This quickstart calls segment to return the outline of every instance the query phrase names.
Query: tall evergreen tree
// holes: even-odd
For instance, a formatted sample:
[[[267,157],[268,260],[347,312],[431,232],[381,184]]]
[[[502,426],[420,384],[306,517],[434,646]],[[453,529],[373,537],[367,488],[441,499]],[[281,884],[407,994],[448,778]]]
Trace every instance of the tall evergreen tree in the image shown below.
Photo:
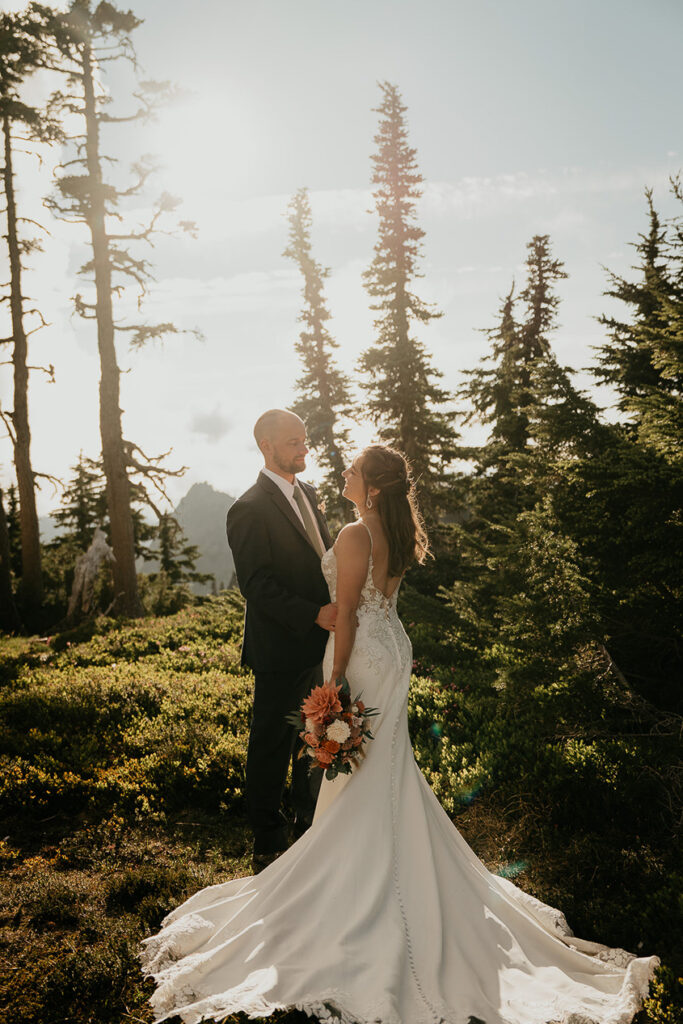
[[[79,551],[87,550],[97,526],[104,528],[107,516],[106,493],[100,464],[84,456],[81,451],[76,465],[72,467],[73,476],[63,491],[60,507],[51,514],[61,531],[60,540],[71,540]]]
[[[21,624],[14,598],[12,583],[11,561],[9,533],[4,504],[4,498],[2,488],[0,488],[0,630],[12,631],[20,628]]]
[[[556,324],[559,301],[553,284],[566,277],[562,263],[551,256],[549,236],[534,236],[527,246],[526,283],[518,299],[513,285],[501,304],[497,326],[486,331],[492,346],[481,365],[465,373],[469,379],[458,394],[469,401],[473,410],[466,414],[466,422],[476,418],[491,429],[485,445],[460,448],[461,456],[474,462],[474,471],[460,479],[470,517],[458,529],[461,560],[458,580],[450,590],[451,607],[483,638],[494,644],[496,636],[511,635],[516,630],[515,615],[530,597],[533,544],[539,544],[546,554],[555,552],[551,561],[535,561],[534,565],[560,566],[564,553],[576,547],[559,527],[553,534],[552,493],[562,474],[562,460],[574,458],[596,444],[598,408],[572,384],[569,368],[558,365],[549,342]],[[542,608],[542,586],[528,607]],[[582,574],[578,561],[575,566],[577,582]],[[537,636],[544,632],[539,619]]]
[[[595,371],[599,379],[613,387],[617,393],[617,405],[637,435],[660,451],[672,462],[682,459],[680,438],[683,434],[683,220],[676,218],[667,230],[654,207],[651,190],[646,190],[649,221],[648,234],[640,234],[635,247],[639,257],[639,279],[632,282],[611,272],[611,285],[606,294],[621,301],[630,308],[631,316],[627,322],[612,316],[600,316],[600,322],[608,328],[609,340],[598,348],[598,365]],[[680,180],[672,181],[674,195],[683,202]]]
[[[416,221],[416,204],[421,195],[423,179],[418,169],[415,149],[409,146],[405,107],[396,86],[385,82],[380,84],[383,99],[377,110],[380,116],[379,129],[375,139],[377,150],[373,157],[374,199],[380,222],[374,258],[364,277],[367,290],[375,301],[371,308],[379,313],[375,323],[378,341],[361,356],[360,366],[366,377],[369,416],[378,426],[379,439],[399,447],[411,461],[425,512],[432,518],[446,502],[445,485],[447,470],[455,454],[456,435],[449,414],[438,411],[451,397],[435,381],[444,375],[433,366],[424,346],[411,332],[414,322],[425,325],[442,314],[412,292],[414,280],[418,277],[424,232]]]
[[[552,258],[549,235],[537,235],[527,244],[526,283],[518,299],[514,295],[514,283],[501,305],[498,324],[485,332],[493,346],[482,362],[493,366],[481,365],[465,372],[467,379],[458,396],[470,401],[472,410],[463,415],[464,423],[476,419],[490,427],[490,436],[483,446],[460,449],[461,457],[475,460],[475,472],[467,483],[470,503],[486,518],[510,521],[523,508],[530,508],[537,497],[526,457],[530,453],[531,415],[540,421],[553,389],[563,394],[563,400],[581,404],[581,396],[574,391],[567,371],[558,366],[551,350],[550,335],[556,324],[559,299],[554,290],[554,284],[567,276],[560,261]],[[517,314],[517,304],[522,303],[522,314]]]
[[[599,320],[608,330],[610,340],[598,348],[598,365],[595,370],[597,377],[617,390],[617,407],[627,415],[633,412],[633,400],[644,397],[650,388],[659,386],[662,382],[660,373],[654,364],[651,339],[662,330],[666,322],[663,300],[672,290],[665,258],[665,244],[666,234],[652,200],[652,191],[646,190],[649,219],[648,234],[639,234],[639,241],[633,244],[639,256],[638,270],[641,279],[631,282],[609,271],[610,287],[604,294],[620,300],[632,309],[631,321],[623,321],[611,316],[602,315]]]
[[[189,543],[180,524],[173,515],[163,515],[159,523],[157,534],[158,540],[158,556],[160,563],[160,570],[172,585],[180,585],[192,582],[207,583],[213,579],[212,574],[202,573],[196,569],[196,562],[200,555],[198,547]]]
[[[327,472],[322,490],[328,518],[337,523],[350,522],[352,518],[352,505],[341,497],[345,482],[341,474],[345,467],[345,451],[348,445],[348,430],[340,425],[340,417],[349,414],[352,403],[348,378],[334,365],[333,352],[338,346],[326,326],[330,318],[324,295],[324,283],[330,271],[315,260],[312,253],[311,236],[312,214],[307,190],[301,187],[289,203],[289,241],[283,255],[296,263],[303,277],[304,307],[298,318],[303,327],[295,347],[304,369],[297,382],[298,397],[292,409],[306,422],[309,443]]]
[[[556,282],[567,278],[563,263],[551,256],[550,239],[548,235],[535,235],[528,245],[526,285],[520,296],[526,308],[526,316],[520,328],[520,381],[521,385],[519,419],[515,442],[517,448],[527,446],[529,435],[526,409],[538,395],[533,386],[533,369],[536,362],[551,355],[550,334],[555,329],[560,299],[553,287]]]
[[[57,123],[36,106],[22,101],[22,85],[46,60],[45,47],[41,39],[41,21],[31,10],[23,14],[5,13],[0,14],[0,115],[4,144],[4,157],[1,180],[4,194],[7,231],[5,235],[9,260],[9,293],[2,299],[10,304],[11,336],[1,341],[12,344],[13,387],[13,407],[11,412],[0,412],[12,442],[19,497],[22,569],[19,591],[21,602],[29,612],[37,613],[43,598],[43,580],[39,528],[35,493],[37,476],[32,467],[28,396],[29,383],[28,340],[30,335],[46,323],[37,309],[27,309],[22,279],[24,257],[40,247],[38,240],[22,237],[20,224],[30,221],[18,211],[15,183],[14,158],[17,138],[31,142],[50,142],[60,137],[61,131]],[[32,328],[26,325],[27,318],[38,324]],[[51,366],[46,372],[53,377]]]
[[[7,502],[6,515],[10,554],[10,566],[15,578],[20,578],[22,569],[21,529],[20,524],[19,501],[16,484],[11,484],[7,491]]]
[[[484,331],[491,343],[491,351],[484,355],[482,363],[493,362],[495,366],[488,368],[483,365],[462,372],[470,380],[460,391],[461,396],[470,400],[472,410],[461,414],[464,422],[469,423],[475,418],[491,427],[488,447],[480,449],[461,449],[461,455],[478,454],[484,467],[497,464],[502,453],[523,447],[520,443],[520,408],[521,400],[518,364],[522,357],[518,325],[515,319],[514,281],[510,291],[503,301],[500,309],[498,326]]]
[[[199,550],[196,546],[189,543],[182,528],[175,517],[170,514],[163,514],[160,519],[156,531],[157,547],[153,556],[159,560],[159,570],[150,574],[145,579],[145,605],[154,614],[161,615],[174,612],[191,600],[190,584],[194,582],[201,583],[213,582],[213,592],[216,593],[215,580],[212,574],[203,573],[197,570],[196,566]]]
[[[135,60],[131,35],[141,22],[131,11],[124,12],[105,1],[95,6],[88,0],[74,0],[66,13],[55,16],[51,24],[63,66],[69,76],[69,93],[55,95],[55,105],[83,118],[83,134],[77,138],[76,157],[64,169],[57,181],[58,197],[51,202],[54,211],[68,220],[88,226],[93,256],[79,271],[95,283],[94,303],[77,295],[76,310],[83,318],[96,321],[100,368],[100,432],[114,562],[115,610],[132,616],[143,613],[138,596],[135,560],[135,533],[131,502],[130,472],[136,471],[157,486],[169,472],[156,460],[146,459],[138,446],[123,439],[120,402],[120,374],[115,341],[117,332],[130,332],[132,348],[178,330],[172,323],[127,325],[114,319],[114,300],[125,283],[135,282],[143,298],[152,274],[147,260],[134,256],[128,246],[137,242],[150,242],[160,217],[176,208],[178,201],[165,194],[158,200],[149,223],[139,230],[111,231],[109,222],[121,223],[120,199],[140,193],[155,166],[146,158],[134,165],[135,182],[123,190],[104,180],[101,127],[148,118],[169,89],[168,84],[141,83],[135,95],[141,105],[135,113],[116,116],[106,110],[112,99],[100,84],[100,69],[113,61]],[[180,227],[193,233],[195,225],[181,221]]]

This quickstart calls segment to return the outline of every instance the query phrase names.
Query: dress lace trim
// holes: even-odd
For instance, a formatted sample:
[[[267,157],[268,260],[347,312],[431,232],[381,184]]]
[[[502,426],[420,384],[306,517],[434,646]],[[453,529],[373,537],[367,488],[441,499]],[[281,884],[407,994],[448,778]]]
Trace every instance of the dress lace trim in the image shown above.
[[[270,1001],[262,993],[270,987],[272,979],[268,970],[255,971],[241,984],[221,993],[204,994],[196,983],[205,954],[193,954],[180,958],[180,950],[187,940],[194,941],[200,931],[214,927],[199,914],[192,914],[147,940],[139,957],[145,977],[152,977],[158,986],[149,1002],[155,1012],[155,1024],[175,1015],[180,1016],[184,1024],[199,1024],[204,1021],[221,1019],[227,1015],[242,1012],[252,1019],[267,1018],[278,1011],[294,1008],[326,1024],[486,1024],[482,1020],[464,1011],[460,1012],[432,1005],[420,990],[427,1011],[406,1021],[401,1018],[388,996],[370,1005],[358,1006],[346,992],[335,988],[308,994],[291,1004]],[[631,1024],[642,1003],[642,997],[654,968],[649,959],[632,959],[627,968],[618,1006],[599,1019],[559,1008],[560,999],[527,1005],[528,1024]],[[513,1019],[498,1011],[498,1017],[503,1024],[514,1024]],[[419,987],[412,955],[411,970]],[[404,927],[409,945],[410,939],[404,913]],[[559,1015],[552,1014],[558,1008]]]

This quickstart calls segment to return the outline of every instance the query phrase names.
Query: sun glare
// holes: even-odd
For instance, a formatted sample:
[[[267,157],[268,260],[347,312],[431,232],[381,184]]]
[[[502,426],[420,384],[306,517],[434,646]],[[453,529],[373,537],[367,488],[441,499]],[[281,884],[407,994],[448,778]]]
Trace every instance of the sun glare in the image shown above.
[[[192,200],[194,205],[198,199],[205,207],[210,205],[213,197],[237,196],[249,188],[250,168],[267,157],[268,135],[267,127],[243,101],[227,101],[225,97],[211,91],[207,84],[206,91],[193,94],[164,110],[149,137],[150,149],[161,161],[169,186]]]

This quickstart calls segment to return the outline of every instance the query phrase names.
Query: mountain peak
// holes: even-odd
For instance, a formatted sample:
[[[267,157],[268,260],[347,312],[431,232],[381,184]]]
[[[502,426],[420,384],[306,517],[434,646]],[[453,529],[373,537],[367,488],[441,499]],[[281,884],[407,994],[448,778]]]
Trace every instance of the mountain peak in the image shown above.
[[[191,509],[208,506],[212,509],[222,508],[224,513],[235,500],[232,496],[225,492],[218,491],[207,482],[195,482],[176,506],[175,513],[181,516]]]

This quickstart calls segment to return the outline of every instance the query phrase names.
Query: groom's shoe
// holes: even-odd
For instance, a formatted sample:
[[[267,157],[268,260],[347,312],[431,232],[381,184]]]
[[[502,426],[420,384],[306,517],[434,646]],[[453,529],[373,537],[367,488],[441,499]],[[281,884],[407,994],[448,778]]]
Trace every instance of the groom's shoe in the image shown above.
[[[252,864],[255,875],[266,867],[288,848],[287,836],[284,825],[275,830],[255,832],[252,856]]]

